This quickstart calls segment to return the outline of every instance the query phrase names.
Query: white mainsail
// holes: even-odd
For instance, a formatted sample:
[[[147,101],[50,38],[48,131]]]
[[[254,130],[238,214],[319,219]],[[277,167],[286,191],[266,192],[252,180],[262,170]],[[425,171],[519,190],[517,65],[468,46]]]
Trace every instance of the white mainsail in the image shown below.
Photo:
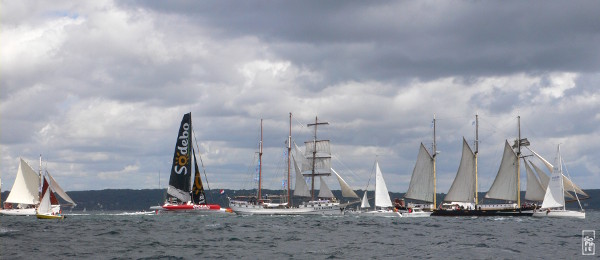
[[[526,172],[527,180],[525,198],[526,200],[535,201],[543,201],[545,194],[545,190],[533,171],[529,165],[528,161],[524,161]]]
[[[434,161],[432,157],[427,150],[421,142],[420,148],[415,166],[412,175],[408,190],[404,197],[406,198],[418,200],[426,202],[433,202],[434,184],[434,180],[433,176],[434,172]]]
[[[364,195],[361,202],[361,208],[369,208],[370,206],[367,196],[367,192],[365,189]]]
[[[9,195],[5,201],[11,203],[30,204],[35,204],[39,203],[39,187],[40,187],[38,174],[20,157],[20,162],[16,178]]]
[[[475,198],[475,181],[476,175],[475,160],[475,156],[464,137],[463,138],[463,147],[462,156],[458,170],[455,178],[447,194],[444,199],[444,201],[449,202],[474,202]]]
[[[384,208],[387,207],[392,207],[392,204],[387,187],[381,171],[377,161],[376,165],[375,194],[375,206]]]
[[[304,197],[309,197],[311,196],[310,191],[307,184],[306,183],[304,178],[294,156],[292,156],[296,176],[295,179],[295,186],[293,195],[295,196]]]
[[[332,168],[331,170],[336,176],[340,185],[343,197],[360,198],[341,176]]]
[[[506,140],[503,156],[499,170],[493,183],[488,192],[486,193],[485,198],[499,199],[504,200],[513,201],[517,201],[517,170],[518,160],[517,156],[507,141]]]
[[[320,198],[333,198],[335,197],[330,189],[325,182],[322,177],[319,177],[320,181],[320,190],[318,196]]]
[[[564,207],[565,203],[564,194],[563,178],[562,169],[562,165],[560,153],[560,145],[557,149],[557,154],[556,158],[549,184],[545,194],[541,208],[545,209],[546,208]]]

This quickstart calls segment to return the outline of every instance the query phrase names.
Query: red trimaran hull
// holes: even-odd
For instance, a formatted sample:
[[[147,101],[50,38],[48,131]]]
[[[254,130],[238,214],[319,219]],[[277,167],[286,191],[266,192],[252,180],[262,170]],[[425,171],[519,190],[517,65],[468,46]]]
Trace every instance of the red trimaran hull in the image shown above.
[[[165,205],[151,208],[155,210],[157,214],[160,211],[164,212],[179,213],[200,213],[198,214],[207,213],[232,213],[232,210],[228,208],[223,208],[217,204],[204,204],[200,205],[188,204],[181,205]]]

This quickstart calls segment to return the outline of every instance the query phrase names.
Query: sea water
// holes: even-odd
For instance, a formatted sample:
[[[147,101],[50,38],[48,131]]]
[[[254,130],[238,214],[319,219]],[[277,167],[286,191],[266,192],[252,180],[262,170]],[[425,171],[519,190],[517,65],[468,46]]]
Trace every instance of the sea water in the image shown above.
[[[508,259],[572,259],[582,257],[582,230],[593,230],[600,232],[600,212],[587,211],[586,220],[521,217],[441,217],[420,218],[340,216],[239,216],[234,214],[212,215],[132,213],[112,212],[98,212],[68,215],[64,220],[39,220],[34,217],[0,216],[0,259],[198,259],[202,258],[249,259],[401,259],[409,258],[442,259]],[[599,232],[595,241],[600,240]]]

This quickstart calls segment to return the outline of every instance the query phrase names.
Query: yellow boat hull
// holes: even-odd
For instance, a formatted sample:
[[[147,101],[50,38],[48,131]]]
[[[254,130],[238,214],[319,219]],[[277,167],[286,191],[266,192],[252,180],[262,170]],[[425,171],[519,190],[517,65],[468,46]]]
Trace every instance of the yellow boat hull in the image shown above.
[[[36,215],[38,219],[62,219],[65,217],[62,215],[48,215],[42,214],[38,214]]]

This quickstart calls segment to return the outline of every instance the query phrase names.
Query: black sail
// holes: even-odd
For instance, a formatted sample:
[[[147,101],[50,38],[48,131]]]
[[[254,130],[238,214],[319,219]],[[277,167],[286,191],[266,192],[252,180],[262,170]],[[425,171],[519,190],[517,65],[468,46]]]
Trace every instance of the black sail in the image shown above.
[[[172,196],[176,197],[182,201],[186,201],[189,200],[189,195],[191,186],[190,183],[192,172],[191,164],[192,160],[192,141],[191,134],[192,130],[191,113],[188,113],[183,116],[177,138],[175,148],[169,183],[168,193]]]
[[[194,181],[192,187],[192,201],[196,204],[206,204],[205,193],[202,183],[201,177],[198,165],[196,160],[195,151],[193,151],[194,160],[195,174]]]

